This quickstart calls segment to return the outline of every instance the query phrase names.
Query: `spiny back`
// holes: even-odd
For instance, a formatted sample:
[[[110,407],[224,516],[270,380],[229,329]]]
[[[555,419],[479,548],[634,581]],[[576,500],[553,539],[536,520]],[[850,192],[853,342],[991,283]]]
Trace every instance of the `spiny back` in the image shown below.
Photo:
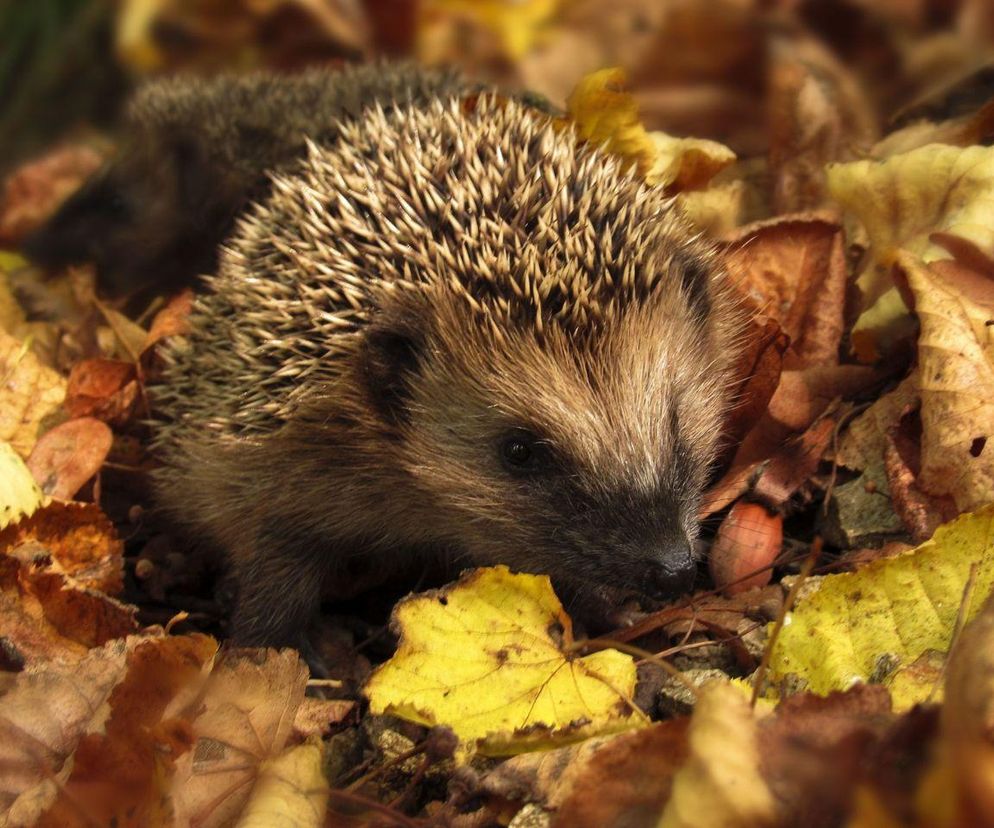
[[[391,291],[445,287],[465,300],[466,311],[501,336],[532,335],[556,325],[579,339],[655,293],[681,290],[679,274],[688,239],[662,192],[636,181],[603,152],[578,146],[575,135],[521,104],[484,95],[470,106],[458,97],[387,112],[377,108],[342,129],[341,141],[330,147],[310,146],[307,159],[296,169],[276,178],[271,198],[244,218],[191,319],[193,333],[172,347],[160,405],[175,429],[204,428],[227,435],[266,434],[290,418],[301,397],[337,377],[361,330]]]
[[[186,131],[214,163],[255,176],[262,170],[272,170],[301,155],[306,138],[322,144],[336,140],[341,120],[356,118],[375,101],[409,103],[460,92],[467,84],[456,73],[419,68],[409,64],[380,63],[345,67],[339,71],[317,68],[290,75],[255,72],[240,76],[228,74],[205,78],[182,75],[151,82],[142,87],[130,102],[126,114],[127,123],[139,142]]]

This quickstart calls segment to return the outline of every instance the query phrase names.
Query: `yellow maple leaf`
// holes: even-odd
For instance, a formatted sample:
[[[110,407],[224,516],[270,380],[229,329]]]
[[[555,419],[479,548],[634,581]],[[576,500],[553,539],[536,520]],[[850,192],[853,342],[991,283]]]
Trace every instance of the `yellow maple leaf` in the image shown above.
[[[771,657],[770,674],[774,682],[793,674],[805,680],[812,691],[823,695],[869,678],[882,657],[891,659],[901,666],[909,665],[927,650],[947,651],[972,564],[977,563],[975,586],[967,614],[970,618],[980,608],[994,584],[994,503],[939,528],[930,540],[902,555],[874,561],[855,572],[826,576],[810,584],[811,589],[788,616]],[[909,695],[897,695],[898,686],[891,688],[896,709],[905,709],[927,698],[928,689],[919,684],[901,682]]]
[[[856,281],[863,295],[863,314],[853,327],[853,346],[862,360],[871,361],[888,348],[891,343],[909,332],[900,322],[909,314],[893,283],[889,270],[902,250],[918,256],[926,263],[950,256],[931,236],[939,232],[966,240],[988,254],[994,252],[994,148],[977,146],[961,147],[932,144],[880,161],[864,161],[828,165],[827,182],[830,195],[862,224],[870,241],[871,262]]]
[[[579,658],[572,650],[572,624],[546,577],[512,573],[504,566],[476,570],[443,591],[410,597],[394,610],[394,622],[402,634],[396,655],[376,671],[364,688],[373,713],[387,713],[426,725],[444,724],[452,728],[467,751],[475,748],[488,755],[507,755],[556,745],[640,725],[644,720],[630,700],[637,676],[632,658],[610,649]]]
[[[46,502],[46,498],[23,461],[8,443],[0,441],[0,531],[30,515]]]
[[[675,137],[662,132],[648,132],[641,122],[636,98],[626,89],[627,78],[624,69],[613,67],[594,72],[581,79],[567,100],[567,112],[581,140],[600,146],[622,159],[625,167],[633,167],[649,184],[665,186],[675,192],[695,190],[705,187],[712,177],[736,160],[734,152],[720,143],[703,139]]]

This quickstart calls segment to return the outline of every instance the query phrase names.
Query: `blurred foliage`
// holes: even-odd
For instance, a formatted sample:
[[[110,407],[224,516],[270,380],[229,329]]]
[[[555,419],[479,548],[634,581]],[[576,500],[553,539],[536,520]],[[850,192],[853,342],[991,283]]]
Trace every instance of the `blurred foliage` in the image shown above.
[[[126,74],[113,58],[113,32],[115,8],[113,3],[90,0],[7,0],[0,4],[0,30],[3,34],[3,47],[0,51],[0,152],[0,168],[8,169],[25,156],[40,150],[74,124],[105,125],[113,119],[128,82]]]

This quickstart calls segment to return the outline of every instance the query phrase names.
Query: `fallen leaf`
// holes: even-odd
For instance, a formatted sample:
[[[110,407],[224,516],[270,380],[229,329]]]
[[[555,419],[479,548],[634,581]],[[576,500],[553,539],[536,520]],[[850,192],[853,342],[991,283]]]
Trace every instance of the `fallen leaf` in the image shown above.
[[[460,24],[464,21],[481,28],[492,35],[499,46],[503,57],[512,61],[521,60],[545,35],[560,4],[560,0],[525,0],[512,6],[497,0],[427,0],[419,5],[416,52],[420,61],[430,64],[451,62],[452,56],[447,49],[438,45],[460,35],[465,38],[465,30]]]
[[[779,824],[815,828],[844,825],[856,793],[865,780],[863,761],[894,721],[889,692],[879,685],[859,685],[845,692],[835,692],[824,698],[808,693],[795,695],[783,701],[777,706],[775,715],[763,717],[758,726],[759,768],[777,802]]]
[[[673,779],[671,795],[658,822],[659,828],[758,828],[777,824],[775,799],[759,771],[760,757],[757,735],[756,714],[742,690],[728,683],[714,682],[701,690],[689,727],[689,758]]]
[[[322,772],[322,751],[318,744],[307,743],[291,748],[281,755],[263,762],[251,795],[238,821],[239,828],[271,828],[276,824],[290,828],[316,828],[325,824],[325,815],[329,794],[329,788]]]
[[[616,67],[597,71],[581,79],[567,101],[567,112],[580,140],[598,146],[621,158],[625,167],[633,167],[650,184],[664,186],[673,193],[701,189],[718,173],[733,163],[737,158],[731,150],[717,142],[692,138],[679,138],[660,132],[649,133],[641,122],[637,103],[633,95],[625,89],[627,78],[623,69]]]
[[[189,707],[194,748],[178,760],[171,788],[171,797],[179,822],[206,827],[229,825],[241,814],[258,781],[260,770],[265,763],[283,753],[293,733],[295,715],[303,700],[308,670],[294,650],[235,650],[220,658],[208,678],[203,692],[193,701],[185,700]]]
[[[17,556],[19,547],[40,548],[55,559],[63,571],[81,586],[115,595],[123,589],[123,545],[112,523],[95,504],[51,502],[16,524],[0,531],[0,553]]]
[[[687,757],[687,717],[654,724],[645,728],[608,737],[592,738],[577,744],[554,750],[523,754],[501,763],[484,778],[482,786],[485,795],[508,801],[531,801],[553,811],[552,828],[599,828],[610,825],[654,826],[670,793],[673,775]]]
[[[863,297],[863,314],[854,326],[852,334],[855,350],[863,361],[873,361],[881,351],[878,333],[893,338],[892,326],[899,326],[909,313],[892,281],[890,271],[900,249],[916,256],[926,263],[949,257],[947,251],[930,237],[939,232],[962,238],[988,254],[994,253],[994,148],[976,146],[963,148],[932,144],[879,162],[863,161],[829,166],[828,181],[831,196],[861,222],[870,240],[871,263],[856,280]]]
[[[994,449],[985,449],[994,421],[994,314],[958,293],[910,256],[900,256],[899,262],[914,298],[914,310],[921,327],[918,344],[917,386],[921,401],[920,413],[922,426],[920,486],[931,495],[952,497],[961,513],[994,501]]]
[[[775,214],[822,207],[826,196],[826,164],[854,158],[862,147],[868,147],[877,136],[876,114],[872,110],[866,91],[847,68],[821,43],[811,37],[785,37],[781,35],[771,38],[768,101],[770,143],[769,164],[773,182],[773,206]]]
[[[133,413],[139,394],[136,369],[134,363],[105,359],[88,359],[75,363],[69,377],[66,395],[65,408],[73,418],[94,417],[113,425],[126,423]]]
[[[725,259],[729,273],[739,290],[761,313],[776,320],[791,341],[784,363],[787,369],[837,364],[842,333],[847,272],[841,226],[825,214],[796,214],[749,225],[739,229],[725,245]]]
[[[73,754],[72,769],[53,801],[35,823],[42,828],[112,824],[124,827],[165,824],[169,814],[166,794],[176,759],[191,749],[192,741],[188,718],[166,714],[171,701],[199,676],[218,648],[212,638],[199,635],[150,638],[133,643],[126,653],[127,674],[111,691],[106,701],[110,709],[102,730],[83,734]]]
[[[30,471],[23,461],[8,443],[0,441],[0,530],[4,530],[9,526],[34,513],[47,499],[36,483]]]
[[[978,564],[973,599],[967,615],[972,618],[994,585],[994,504],[940,527],[931,539],[905,555],[873,561],[854,573],[831,574],[809,582],[781,632],[770,661],[770,677],[775,683],[791,675],[801,678],[813,692],[823,694],[868,680],[881,656],[893,659],[896,666],[910,663],[928,649],[947,651],[971,565]],[[894,698],[895,710],[905,710],[923,698]]]
[[[943,792],[947,807],[956,816],[941,823],[937,817],[945,816],[933,805],[930,809],[935,825],[990,825],[994,799],[992,784],[994,777],[994,648],[994,598],[988,598],[980,612],[963,630],[949,659],[945,684],[945,699],[941,719],[941,744],[933,774],[937,770],[946,784]],[[943,773],[943,764],[948,764],[948,772]]]
[[[143,355],[163,339],[188,332],[189,328],[188,318],[193,306],[194,296],[192,289],[185,289],[170,299],[164,308],[157,313],[142,344],[140,350]]]
[[[41,226],[65,198],[103,164],[103,154],[93,147],[82,145],[66,145],[49,152],[40,158],[20,167],[5,180],[0,198],[0,244],[17,245],[30,233]]]
[[[94,418],[79,418],[65,422],[44,434],[36,444],[28,460],[28,468],[46,495],[64,500],[73,498],[84,484],[98,473],[112,445],[114,435],[106,424]]]
[[[73,767],[69,759],[84,733],[102,731],[110,712],[107,702],[113,689],[127,673],[126,657],[130,644],[118,639],[70,663],[49,662],[37,665],[15,675],[12,683],[0,695],[0,812],[11,826],[35,824],[41,812],[51,804]]]
[[[373,713],[386,713],[427,725],[443,724],[455,731],[466,749],[476,748],[487,755],[505,755],[551,746],[640,725],[631,700],[635,682],[635,664],[630,657],[609,649],[579,658],[572,650],[572,623],[553,592],[548,577],[513,574],[502,566],[476,570],[448,589],[406,599],[395,608],[393,621],[402,636],[395,656],[375,672],[364,688]]]
[[[717,174],[735,162],[736,156],[729,148],[717,142],[698,138],[678,138],[662,132],[655,131],[648,134],[653,146],[653,155],[651,163],[645,173],[645,179],[649,184],[663,186],[671,193],[681,193],[704,189]]]
[[[28,457],[43,429],[43,423],[57,412],[65,397],[66,383],[56,372],[42,364],[26,343],[22,343],[0,330],[0,439],[8,442],[21,457]]]

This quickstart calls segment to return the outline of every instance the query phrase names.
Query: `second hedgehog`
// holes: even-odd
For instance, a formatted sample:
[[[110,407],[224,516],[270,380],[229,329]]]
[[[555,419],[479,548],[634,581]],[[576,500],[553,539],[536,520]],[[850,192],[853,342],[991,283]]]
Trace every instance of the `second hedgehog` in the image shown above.
[[[642,184],[601,151],[577,146],[575,136],[519,104],[483,96],[470,108],[453,99],[387,113],[375,109],[347,127],[333,148],[314,147],[296,172],[277,178],[271,198],[244,218],[191,318],[192,332],[168,350],[166,376],[158,391],[160,452],[166,464],[157,477],[159,501],[177,521],[228,550],[239,585],[233,637],[241,644],[307,646],[306,630],[327,584],[349,578],[357,563],[384,571],[401,557],[441,553],[470,564],[504,563],[518,570],[547,573],[574,599],[595,599],[607,590],[673,597],[693,584],[696,510],[720,431],[738,319],[713,250],[692,236],[661,191]]]

